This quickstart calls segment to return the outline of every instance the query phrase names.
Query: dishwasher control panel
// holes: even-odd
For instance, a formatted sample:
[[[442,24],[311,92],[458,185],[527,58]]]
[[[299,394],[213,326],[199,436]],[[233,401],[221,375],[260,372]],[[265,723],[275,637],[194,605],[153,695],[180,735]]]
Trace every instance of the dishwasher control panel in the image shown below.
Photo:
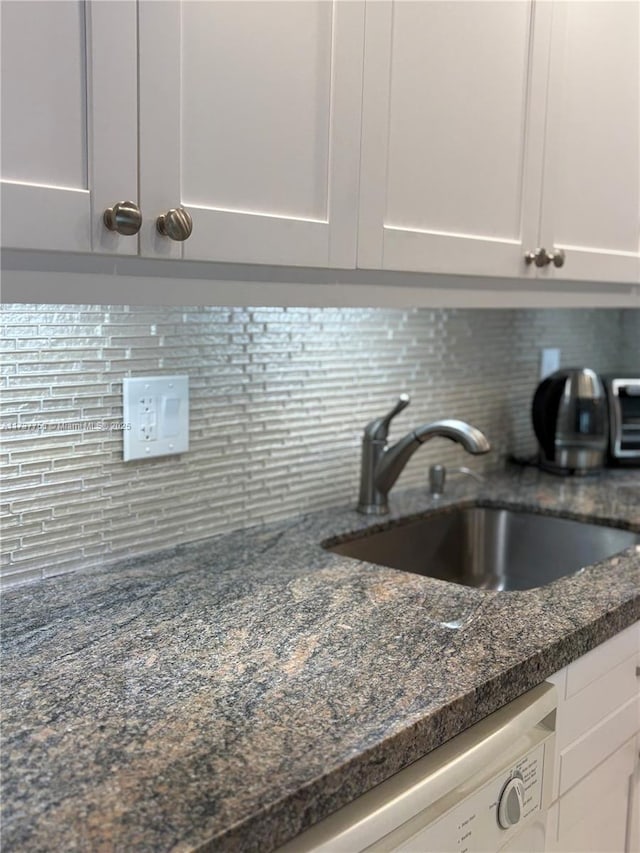
[[[432,824],[391,848],[399,853],[422,853],[426,850],[443,850],[459,853],[478,853],[489,850],[495,851],[508,846],[508,842],[515,836],[534,815],[542,812],[542,785],[546,744],[542,743],[502,773],[474,792]]]

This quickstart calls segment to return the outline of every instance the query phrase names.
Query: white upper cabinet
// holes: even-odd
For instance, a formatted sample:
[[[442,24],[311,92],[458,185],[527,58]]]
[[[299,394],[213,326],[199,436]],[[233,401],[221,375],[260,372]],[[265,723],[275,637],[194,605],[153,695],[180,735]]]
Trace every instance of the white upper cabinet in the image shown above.
[[[589,2],[558,2],[553,5],[552,41],[540,245],[565,251],[566,261],[562,269],[548,271],[552,276],[586,280],[640,282],[640,3],[626,0],[593,0]]]
[[[640,231],[640,42],[639,3],[635,0],[496,2],[433,0],[373,0],[367,5],[358,265],[362,267],[451,273],[640,283],[639,249]],[[524,259],[540,247],[539,265]]]
[[[608,299],[613,291],[589,283],[625,283],[630,302],[639,295],[630,285],[640,282],[640,0],[282,0],[2,0],[2,247],[282,266],[427,272],[488,277],[476,283],[478,292],[494,277],[510,277],[512,292],[548,293],[563,279],[582,281]],[[123,211],[115,231],[105,227],[104,211],[127,200],[142,211]]]
[[[3,0],[0,8],[2,32],[2,241],[4,247],[77,251],[103,251],[137,254],[137,239],[109,232],[102,222],[103,210],[119,201],[136,201],[137,185],[136,6],[129,0],[113,3],[70,0]]]
[[[142,255],[250,263],[354,268],[355,264],[364,16],[364,3],[321,0],[270,2],[243,0],[145,2],[140,3],[140,165],[141,199],[147,218],[141,241]],[[193,231],[183,243],[157,234],[155,217],[180,206],[192,217]]]
[[[535,6],[529,2],[466,2],[398,0],[391,2],[371,2],[367,5],[363,121],[363,138],[358,265],[362,267],[451,273],[517,275],[525,273],[523,257],[527,242],[535,241],[536,216],[531,214],[539,199],[526,197],[526,190],[540,185],[545,82],[534,78],[535,56],[531,44]]]

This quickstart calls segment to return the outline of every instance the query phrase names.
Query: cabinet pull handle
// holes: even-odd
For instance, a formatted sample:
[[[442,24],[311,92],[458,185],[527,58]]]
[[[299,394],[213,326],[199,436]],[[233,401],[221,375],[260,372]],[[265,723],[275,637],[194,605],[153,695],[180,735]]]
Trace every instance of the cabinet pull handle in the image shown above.
[[[548,252],[547,255],[548,263],[552,263],[556,268],[560,268],[564,265],[565,261],[565,254],[563,250],[559,249],[560,250],[553,250],[552,252]]]
[[[175,241],[184,241],[191,235],[193,227],[192,217],[184,207],[171,209],[164,214],[157,217],[156,222],[157,231],[163,236],[165,236]]]
[[[124,236],[131,236],[137,234],[141,227],[142,221],[142,217],[140,209],[134,202],[128,201],[123,201],[115,204],[104,211],[103,220],[105,227],[109,230]]]
[[[640,678],[640,666],[636,666],[636,677]]]
[[[535,262],[535,266],[540,268],[548,265],[551,261],[550,254],[543,248],[537,248],[533,251],[529,251],[524,255],[527,266]]]

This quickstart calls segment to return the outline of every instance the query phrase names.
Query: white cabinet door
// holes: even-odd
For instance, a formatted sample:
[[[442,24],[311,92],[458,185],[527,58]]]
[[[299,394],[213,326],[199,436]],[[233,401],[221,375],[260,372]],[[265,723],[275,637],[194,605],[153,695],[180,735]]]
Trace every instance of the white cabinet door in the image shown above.
[[[536,275],[524,262],[524,253],[536,240],[541,179],[546,67],[550,14],[547,4],[490,2],[463,2],[407,0],[368,3],[366,7],[363,141],[358,262],[359,267],[486,275]]]
[[[552,41],[540,245],[565,251],[566,261],[561,269],[547,267],[542,273],[548,277],[600,281],[639,282],[640,277],[640,4],[636,0],[595,0],[591,2],[554,2],[553,7]]]
[[[598,646],[557,673],[550,679],[558,689],[558,700],[553,795],[555,802],[549,811],[548,828],[548,850],[563,853],[570,850],[576,853],[601,852],[638,853],[640,842],[638,835],[638,780],[639,768],[638,756],[640,720],[640,690],[637,674],[640,663],[640,623],[636,622],[617,635]]]
[[[560,853],[588,853],[636,853],[630,822],[630,794],[636,760],[634,737],[597,766],[574,787],[557,801],[550,811],[548,825],[548,849]]]
[[[4,247],[78,251],[137,252],[137,239],[107,232],[102,221],[103,210],[118,201],[137,200],[136,9],[132,0],[115,3],[74,0],[3,0],[1,5],[2,43],[2,241]]]
[[[640,734],[635,740],[635,766],[630,780],[629,791],[629,802],[627,832],[627,849],[628,853],[640,853]]]
[[[190,0],[163,2],[144,0],[140,6],[140,122],[141,196],[145,211],[153,214],[142,232],[141,251],[143,255],[251,263],[345,267],[355,266],[364,8],[361,2],[246,0]],[[182,205],[193,218],[193,233],[183,244],[156,234],[154,217]]]

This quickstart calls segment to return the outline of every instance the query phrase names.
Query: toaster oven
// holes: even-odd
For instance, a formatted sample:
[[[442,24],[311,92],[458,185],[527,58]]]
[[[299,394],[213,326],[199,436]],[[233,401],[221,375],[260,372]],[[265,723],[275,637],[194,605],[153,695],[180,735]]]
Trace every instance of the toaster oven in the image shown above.
[[[640,378],[634,378],[606,376],[604,380],[608,398],[609,418],[609,454],[613,463],[640,465]]]

